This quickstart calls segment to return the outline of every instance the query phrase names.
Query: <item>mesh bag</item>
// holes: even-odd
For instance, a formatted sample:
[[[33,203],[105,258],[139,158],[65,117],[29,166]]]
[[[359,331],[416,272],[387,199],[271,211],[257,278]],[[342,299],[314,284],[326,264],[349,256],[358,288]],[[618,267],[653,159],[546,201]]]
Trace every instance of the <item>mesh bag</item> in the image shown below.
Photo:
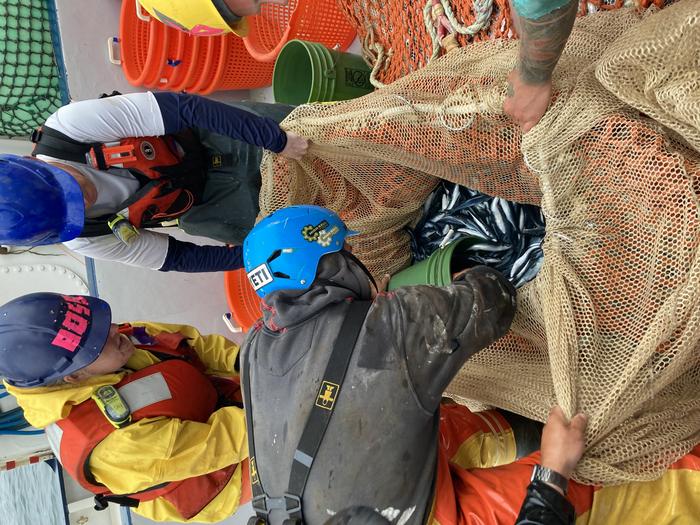
[[[47,117],[61,106],[58,73],[54,58],[47,8],[43,0],[4,0],[0,4],[0,135],[9,137],[25,136],[45,121]]]
[[[518,127],[502,114],[506,76],[516,62],[517,44],[506,41],[486,41],[456,50],[369,96],[342,103],[299,106],[284,122],[283,127],[311,138],[314,146],[300,163],[267,153],[262,163],[261,215],[291,204],[314,203],[336,209],[352,228],[363,233],[353,243],[354,250],[376,276],[403,268],[410,263],[409,240],[404,228],[418,219],[423,202],[441,178],[505,199],[541,206],[546,219],[543,266],[536,278],[518,291],[518,312],[510,333],[466,363],[448,392],[463,402],[473,400],[542,420],[556,401],[569,415],[579,410],[589,415],[588,450],[575,475],[579,481],[606,484],[652,479],[700,441],[700,283],[699,245],[700,135],[700,0],[684,0],[647,17],[629,8],[579,18],[555,74],[555,99],[540,124],[522,138]]]
[[[336,0],[355,27],[363,44],[363,53],[368,63],[376,67],[373,77],[380,83],[389,83],[428,64],[434,55],[442,52],[436,30],[431,27],[431,8],[425,6],[432,0],[405,0],[401,2],[381,0]],[[491,38],[510,38],[516,35],[508,0],[439,0],[441,8],[454,30],[457,43],[462,45]],[[674,0],[580,0],[579,17],[600,10],[610,10],[633,4],[645,9],[651,5],[661,7]]]

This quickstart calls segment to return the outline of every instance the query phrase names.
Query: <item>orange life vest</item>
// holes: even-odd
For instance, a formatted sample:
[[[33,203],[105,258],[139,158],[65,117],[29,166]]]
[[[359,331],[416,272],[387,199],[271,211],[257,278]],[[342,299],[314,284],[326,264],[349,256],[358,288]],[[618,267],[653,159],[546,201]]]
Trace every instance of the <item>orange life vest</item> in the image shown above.
[[[115,386],[130,407],[132,423],[144,418],[168,417],[191,421],[206,422],[215,410],[220,393],[209,377],[203,374],[203,365],[181,334],[164,333],[154,337],[148,336],[143,329],[122,325],[121,332],[147,341],[136,346],[149,351],[165,360],[130,374]],[[121,429],[115,428],[101,412],[94,400],[89,399],[72,408],[69,416],[47,427],[46,432],[52,447],[62,465],[81,486],[92,493],[103,496],[115,496],[109,489],[95,480],[89,469],[90,456],[95,447],[110,434]],[[174,506],[185,520],[197,515],[228,483],[238,465],[234,464],[217,471],[179,481],[164,483],[133,494],[121,495],[137,501],[148,501],[162,497]],[[245,464],[241,464],[242,472],[248,474],[247,459]],[[246,474],[243,480],[244,485],[250,483]]]
[[[120,209],[128,209],[128,221],[136,227],[155,227],[182,215],[201,199],[208,160],[199,143],[190,132],[159,137],[133,137],[121,139],[118,143],[85,143],[77,141],[54,129],[45,126],[32,133],[32,140],[35,144],[32,155],[45,155],[58,159],[87,164],[94,168],[108,173],[111,168],[127,169],[141,182],[141,189],[121,205]],[[112,216],[86,219],[86,224],[81,236],[86,237],[109,234],[110,230],[107,223]]]

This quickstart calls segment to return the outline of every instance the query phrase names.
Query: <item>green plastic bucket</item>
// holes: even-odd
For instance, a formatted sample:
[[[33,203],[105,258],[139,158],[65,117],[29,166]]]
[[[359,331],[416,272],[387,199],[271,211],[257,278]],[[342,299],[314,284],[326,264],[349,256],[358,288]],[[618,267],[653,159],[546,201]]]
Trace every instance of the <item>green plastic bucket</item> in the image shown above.
[[[451,283],[453,274],[468,267],[467,261],[465,260],[466,248],[477,241],[473,238],[466,237],[451,243],[445,247],[437,250],[428,258],[413,265],[393,275],[388,285],[388,291],[393,290],[402,286],[425,285],[445,286]]]
[[[370,70],[361,57],[357,55],[330,50],[318,43],[296,40],[291,40],[282,49],[276,61],[273,76],[273,92],[276,103],[301,104],[310,102],[346,100],[362,96],[373,91],[373,87],[369,81]]]

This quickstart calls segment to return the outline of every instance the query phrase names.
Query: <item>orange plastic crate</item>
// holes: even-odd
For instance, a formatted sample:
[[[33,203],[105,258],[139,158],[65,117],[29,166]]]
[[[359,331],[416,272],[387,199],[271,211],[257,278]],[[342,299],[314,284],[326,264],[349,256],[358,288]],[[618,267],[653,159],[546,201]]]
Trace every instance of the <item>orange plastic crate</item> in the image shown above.
[[[149,56],[155,51],[156,41],[152,34],[156,27],[142,21],[136,16],[134,0],[124,0],[121,7],[119,39],[122,68],[128,82],[134,85],[141,85],[146,71],[145,67]]]
[[[222,71],[214,90],[254,89],[271,85],[274,66],[274,62],[267,63],[259,62],[252,57],[247,50],[242,39],[234,34],[224,35],[228,43],[228,52],[225,56],[225,61],[222,67]]]
[[[245,45],[252,57],[261,62],[274,62],[281,49],[289,40],[298,39],[321,43],[330,48],[338,47],[344,51],[351,45],[356,35],[356,31],[334,0],[289,0],[289,5],[264,4],[259,15],[247,18],[250,30],[248,36],[244,39]]]
[[[207,51],[203,61],[203,66],[197,77],[197,82],[190,88],[186,90],[191,93],[204,94],[210,93],[213,89],[208,89],[213,85],[216,80],[216,73],[220,70],[219,65],[223,58],[227,48],[226,41],[219,36],[214,36],[210,37],[197,37],[208,39]]]

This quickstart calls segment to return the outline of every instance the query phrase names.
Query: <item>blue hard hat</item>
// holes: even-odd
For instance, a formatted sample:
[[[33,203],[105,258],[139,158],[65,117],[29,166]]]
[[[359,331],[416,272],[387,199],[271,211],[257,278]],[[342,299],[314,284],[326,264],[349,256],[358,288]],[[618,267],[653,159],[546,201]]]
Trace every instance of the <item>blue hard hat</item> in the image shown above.
[[[84,203],[82,191],[77,181],[68,173],[40,160],[8,154],[0,154],[0,244],[20,246],[33,246],[56,243],[73,239],[80,234],[84,226]]]
[[[53,293],[32,293],[15,299],[0,307],[0,376],[10,384],[20,387],[33,387],[49,384],[81,369],[95,361],[102,351],[109,334],[111,323],[111,309],[104,300],[87,296],[69,296]]]
[[[310,205],[288,207],[277,211],[260,221],[247,236],[243,245],[244,262],[248,278],[257,294],[261,297],[280,289],[292,289],[303,290],[310,287],[315,278],[319,262],[324,255],[340,251],[344,245],[346,237],[358,233],[349,230],[337,214],[326,208]]]

